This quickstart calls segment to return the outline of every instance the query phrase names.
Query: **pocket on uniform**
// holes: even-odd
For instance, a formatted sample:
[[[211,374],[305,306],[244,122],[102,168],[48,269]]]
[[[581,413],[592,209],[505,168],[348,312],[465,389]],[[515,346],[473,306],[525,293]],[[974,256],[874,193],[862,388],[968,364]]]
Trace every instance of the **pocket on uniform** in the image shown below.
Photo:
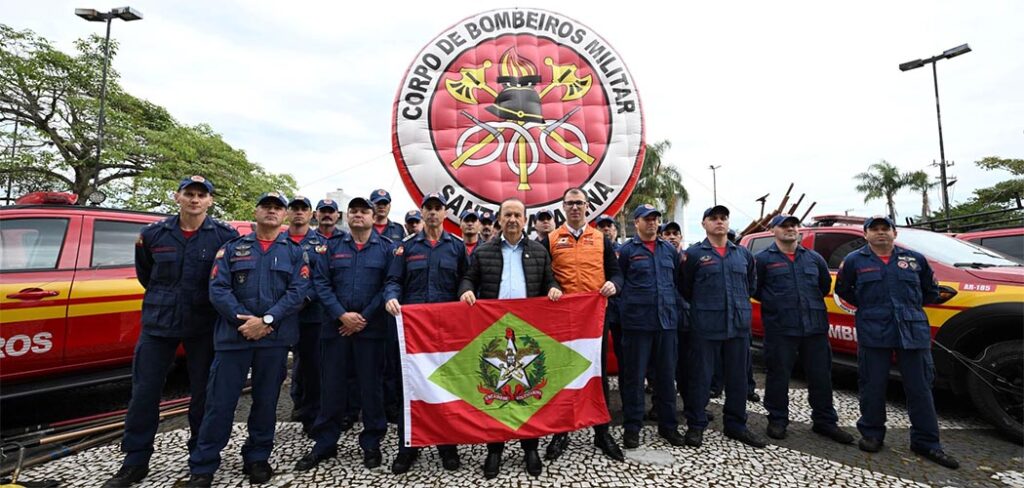
[[[177,300],[176,294],[172,290],[150,289],[145,292],[142,303],[142,321],[144,325],[160,327],[170,327],[173,325],[175,309]]]
[[[173,281],[176,277],[178,265],[178,252],[161,252],[152,254],[154,262],[152,273],[152,279],[163,281]]]

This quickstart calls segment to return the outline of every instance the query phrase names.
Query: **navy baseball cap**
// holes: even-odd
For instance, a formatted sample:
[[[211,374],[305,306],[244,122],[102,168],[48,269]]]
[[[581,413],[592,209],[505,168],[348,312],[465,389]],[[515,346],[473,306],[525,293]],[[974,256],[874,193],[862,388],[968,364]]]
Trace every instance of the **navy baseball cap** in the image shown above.
[[[791,221],[799,226],[800,221],[797,217],[790,215],[781,214],[772,218],[769,223],[768,227],[773,228],[777,226]]]
[[[296,195],[289,200],[288,205],[290,206],[295,203],[298,202],[304,203],[307,208],[312,208],[311,201],[307,197]]]
[[[435,192],[430,192],[432,193],[425,194],[421,202],[421,207],[426,205],[427,202],[431,200],[435,200],[439,202],[443,205],[446,205],[447,203],[446,199],[439,193]]]
[[[610,223],[614,225],[616,221],[612,217],[606,214],[602,214],[595,220],[595,224],[599,226],[605,223]]]
[[[471,209],[467,209],[462,212],[459,217],[460,221],[465,220],[468,218],[472,218],[478,220],[479,220],[479,215],[475,210]]]
[[[373,191],[371,195],[369,200],[374,204],[382,201],[386,201],[390,203],[392,199],[391,198],[390,193],[383,189],[378,189]]]
[[[639,218],[643,218],[655,212],[658,216],[662,215],[660,211],[656,209],[653,205],[649,204],[641,204],[634,210],[633,215],[634,219]]]
[[[257,207],[261,204],[266,200],[271,200],[277,203],[281,206],[286,208],[288,205],[288,200],[282,192],[276,191],[271,191],[262,194],[258,199],[256,205]]]
[[[540,220],[542,216],[546,216],[546,219],[553,219],[554,215],[552,211],[548,209],[542,209],[535,214],[536,219]]]
[[[185,188],[190,185],[197,184],[201,185],[205,188],[208,193],[214,193],[214,187],[212,183],[204,177],[200,175],[194,175],[182,179],[179,184],[178,190],[179,192]]]
[[[722,205],[716,205],[705,210],[703,214],[702,220],[707,218],[713,215],[724,215],[727,217],[731,214],[728,208]]]
[[[660,232],[664,232],[673,227],[676,231],[681,233],[681,228],[679,224],[673,221],[671,221],[661,225],[659,229]]]
[[[372,208],[373,206],[370,201],[364,198],[360,197],[353,197],[348,203],[347,208],[359,207]]]
[[[416,221],[422,221],[422,213],[418,210],[409,210],[405,215],[405,222]]]
[[[493,223],[494,221],[493,214],[490,210],[485,210],[479,213],[479,219],[482,223],[484,222]]]
[[[892,219],[887,216],[881,215],[877,215],[866,218],[862,229],[866,230],[872,225],[877,222],[881,221],[887,223],[889,227],[895,229],[895,225]]]
[[[337,202],[331,199],[323,199],[318,202],[316,208],[318,211],[324,208],[332,208],[336,211],[339,211],[339,208]]]

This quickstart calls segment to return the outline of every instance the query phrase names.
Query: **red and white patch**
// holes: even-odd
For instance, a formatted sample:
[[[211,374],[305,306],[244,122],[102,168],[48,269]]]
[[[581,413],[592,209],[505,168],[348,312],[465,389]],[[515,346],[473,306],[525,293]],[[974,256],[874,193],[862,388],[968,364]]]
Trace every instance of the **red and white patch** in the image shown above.
[[[219,265],[215,264],[214,265],[211,269],[210,278],[211,280],[215,278],[217,276],[218,270],[218,266]]]
[[[449,228],[454,229],[463,209],[495,208],[506,198],[515,197],[525,201],[528,214],[550,209],[558,222],[565,221],[560,200],[567,187],[582,187],[590,197],[590,215],[615,214],[626,201],[639,176],[644,150],[644,121],[634,81],[616,51],[593,30],[561,14],[542,10],[517,8],[492,10],[464,19],[432,40],[416,57],[401,85],[394,107],[393,152],[403,181],[416,202],[429,192],[441,192],[447,200]]]
[[[308,265],[303,265],[300,269],[300,276],[304,279],[309,279],[310,273],[310,271]]]
[[[898,267],[902,269],[906,269],[910,266],[909,265],[906,261],[899,261],[897,264]]]

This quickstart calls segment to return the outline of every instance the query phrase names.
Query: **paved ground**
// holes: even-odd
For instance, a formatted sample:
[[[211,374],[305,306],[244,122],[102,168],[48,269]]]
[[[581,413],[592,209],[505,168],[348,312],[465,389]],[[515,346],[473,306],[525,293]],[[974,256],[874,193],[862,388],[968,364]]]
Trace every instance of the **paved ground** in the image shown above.
[[[296,423],[282,421],[278,425],[278,441],[271,461],[278,473],[269,486],[517,486],[602,487],[608,486],[783,487],[823,486],[872,487],[932,486],[937,487],[1024,487],[1024,449],[1008,441],[976,417],[964,400],[941,392],[937,397],[943,441],[948,452],[960,458],[962,469],[953,472],[924,460],[908,451],[908,423],[898,382],[890,388],[889,431],[884,451],[873,455],[861,452],[854,446],[841,446],[811,433],[804,383],[794,379],[791,390],[791,422],[788,438],[758,451],[721,436],[721,400],[710,406],[716,417],[700,449],[672,447],[656,436],[653,424],[644,429],[640,449],[628,451],[626,463],[611,462],[592,446],[590,430],[573,434],[570,451],[555,463],[547,464],[541,477],[532,478],[523,471],[521,451],[513,445],[506,450],[502,474],[495,480],[484,480],[480,467],[487,452],[483,446],[460,446],[463,467],[454,473],[442,470],[435,451],[426,450],[410,474],[392,476],[388,469],[395,454],[396,433],[393,425],[384,443],[385,466],[372,471],[363,469],[355,435],[360,426],[344,435],[339,446],[339,456],[306,473],[291,473],[291,467],[312,445]],[[68,486],[95,486],[118,469],[121,456],[115,443],[25,471],[21,480],[60,479]],[[181,418],[163,425],[147,482],[140,486],[165,487],[182,483],[187,477],[184,422]],[[216,479],[218,486],[249,486],[241,472],[239,448],[244,439],[244,421],[248,411],[248,399],[244,397],[235,418],[234,432]],[[836,401],[841,425],[855,433],[857,411],[855,375],[836,371]],[[762,404],[748,403],[751,428],[762,433],[766,425]],[[617,392],[613,392],[613,436],[621,438],[621,412]],[[282,391],[278,419],[287,420],[290,409],[286,383]],[[761,372],[757,372],[759,386],[764,384]]]

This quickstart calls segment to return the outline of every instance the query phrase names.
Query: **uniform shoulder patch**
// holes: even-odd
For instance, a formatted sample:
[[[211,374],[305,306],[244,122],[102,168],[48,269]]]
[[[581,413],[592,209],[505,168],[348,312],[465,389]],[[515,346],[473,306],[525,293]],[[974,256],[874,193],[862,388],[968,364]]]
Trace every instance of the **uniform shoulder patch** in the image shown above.
[[[140,233],[137,238],[135,244],[136,247],[143,247],[144,245],[144,239],[142,234]]]
[[[219,249],[216,254],[215,259],[221,259],[225,254],[225,250],[223,247]]]
[[[394,249],[394,255],[397,256],[402,256],[404,253],[404,246],[400,245]]]

